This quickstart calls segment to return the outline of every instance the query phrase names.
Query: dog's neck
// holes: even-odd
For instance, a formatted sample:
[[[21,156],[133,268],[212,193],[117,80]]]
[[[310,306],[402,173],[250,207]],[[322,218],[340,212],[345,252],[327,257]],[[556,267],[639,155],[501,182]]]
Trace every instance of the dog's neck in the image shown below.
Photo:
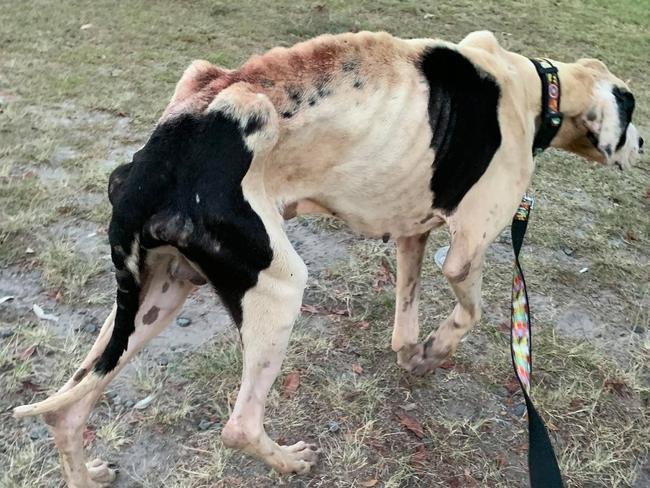
[[[551,141],[551,147],[567,149],[568,141],[573,140],[582,116],[589,111],[592,101],[592,94],[595,81],[593,73],[578,63],[564,63],[551,60],[552,64],[557,67],[561,88],[561,99],[559,110],[565,115],[557,135]],[[542,112],[541,98],[542,88],[542,83],[535,67],[528,58],[517,54],[511,61],[516,62],[520,80],[524,86],[526,101],[526,109],[532,127],[536,127],[535,122],[539,120]]]

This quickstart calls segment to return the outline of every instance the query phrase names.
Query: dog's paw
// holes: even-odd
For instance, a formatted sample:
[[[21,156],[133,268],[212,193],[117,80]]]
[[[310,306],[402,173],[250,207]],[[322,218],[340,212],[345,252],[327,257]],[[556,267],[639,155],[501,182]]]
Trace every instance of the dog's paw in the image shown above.
[[[117,473],[115,469],[111,468],[109,464],[100,459],[96,459],[85,464],[86,465],[90,479],[95,483],[93,486],[102,487],[108,486],[115,480]]]
[[[443,362],[445,358],[435,354],[433,349],[434,337],[430,337],[426,341],[416,344],[407,345],[401,348],[397,353],[397,362],[399,366],[412,373],[419,376],[423,376],[432,372]]]
[[[278,471],[286,474],[291,473],[304,474],[308,473],[317,461],[320,450],[314,445],[301,441],[290,446],[280,446],[283,453],[283,458],[279,467],[278,465]]]

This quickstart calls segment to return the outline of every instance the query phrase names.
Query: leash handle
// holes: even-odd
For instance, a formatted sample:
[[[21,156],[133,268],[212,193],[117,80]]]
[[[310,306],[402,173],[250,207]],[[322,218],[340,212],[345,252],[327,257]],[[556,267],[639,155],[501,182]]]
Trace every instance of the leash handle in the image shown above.
[[[523,392],[528,414],[529,442],[528,456],[529,474],[531,488],[564,488],[557,460],[547,430],[530,397],[530,391],[532,367],[532,334],[528,296],[523,272],[519,260],[519,255],[522,247],[530,213],[534,205],[534,199],[525,194],[513,218],[511,230],[514,258],[512,293],[511,324],[511,355],[514,372]]]

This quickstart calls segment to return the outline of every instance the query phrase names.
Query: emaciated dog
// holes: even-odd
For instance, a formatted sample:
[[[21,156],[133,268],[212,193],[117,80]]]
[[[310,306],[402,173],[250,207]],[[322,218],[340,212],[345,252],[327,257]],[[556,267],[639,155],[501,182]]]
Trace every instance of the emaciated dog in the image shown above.
[[[48,400],[16,408],[16,416],[43,414],[61,454],[64,476],[70,488],[105,487],[116,475],[101,459],[85,464],[82,433],[92,407],[110,381],[134,354],[173,320],[194,287],[210,283],[239,327],[243,348],[243,377],[232,415],[221,434],[225,445],[254,455],[282,473],[307,473],[317,460],[317,448],[304,442],[281,447],[264,432],[263,421],[266,397],[279,372],[307,280],[307,268],[283,231],[283,220],[297,214],[323,212],[345,220],[352,229],[367,236],[395,239],[397,251],[396,309],[392,342],[399,366],[419,374],[428,373],[454,352],[463,336],[480,318],[481,274],[485,250],[512,217],[535,167],[531,150],[540,122],[541,80],[529,58],[504,50],[490,32],[474,32],[457,44],[429,39],[402,40],[385,33],[326,35],[286,48],[275,48],[232,71],[197,60],[185,71],[165,112],[145,146],[111,174],[108,191],[113,210],[108,234],[117,285],[116,303],[91,350],[66,384]],[[581,59],[574,63],[555,63],[561,81],[563,122],[550,144],[597,162],[629,169],[644,144],[631,120],[635,99],[625,84],[596,59]],[[447,224],[452,243],[442,271],[459,301],[449,316],[420,343],[417,307],[422,258],[429,231]]]

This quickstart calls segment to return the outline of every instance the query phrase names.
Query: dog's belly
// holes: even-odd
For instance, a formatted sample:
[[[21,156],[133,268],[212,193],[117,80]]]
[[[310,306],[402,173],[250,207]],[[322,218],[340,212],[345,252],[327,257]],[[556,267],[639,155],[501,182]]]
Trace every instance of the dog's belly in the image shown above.
[[[317,201],[338,217],[346,221],[353,230],[371,237],[395,237],[420,234],[442,223],[442,215],[431,207],[433,197],[430,187],[433,155],[428,150],[428,157],[416,159],[412,161],[396,160],[384,170],[374,171],[378,169],[370,165],[362,167],[366,168],[366,172],[360,173],[361,167],[353,164],[347,176],[328,181]],[[363,174],[363,179],[349,176]]]

